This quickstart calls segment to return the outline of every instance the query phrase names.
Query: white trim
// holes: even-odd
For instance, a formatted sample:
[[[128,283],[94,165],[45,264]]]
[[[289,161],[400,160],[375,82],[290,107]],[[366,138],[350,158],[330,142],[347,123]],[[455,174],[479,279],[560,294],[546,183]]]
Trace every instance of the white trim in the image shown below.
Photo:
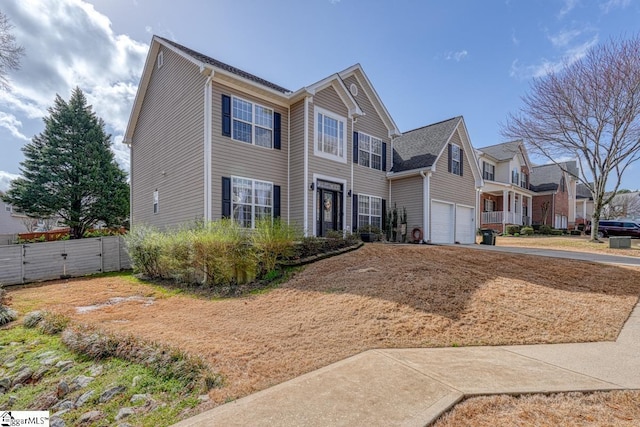
[[[212,221],[212,134],[212,83],[213,73],[206,80],[204,88],[204,174],[204,220],[208,222]]]
[[[379,199],[380,201],[380,207],[381,211],[380,220],[381,222],[379,227],[382,231],[386,217],[386,212],[382,212],[382,205],[383,197],[373,195],[364,193],[357,193],[358,199],[358,227],[360,227],[359,220],[359,216],[361,215],[359,206],[361,201],[361,197],[365,197],[369,198],[369,215],[368,213],[369,220],[376,215],[371,215],[371,204],[370,202],[372,198]]]
[[[332,182],[342,184],[342,196],[343,210],[342,221],[343,231],[344,233],[346,222],[346,218],[347,210],[345,209],[346,205],[347,193],[347,180],[326,175],[314,173],[313,176],[313,182],[314,186],[313,197],[312,209],[313,215],[313,226],[312,230],[313,232],[312,236],[316,236],[317,231],[316,227],[317,223],[316,219],[317,199],[315,195],[317,190],[317,181],[320,180]]]
[[[273,150],[274,150],[274,139],[275,134],[274,129],[274,117],[275,109],[235,95],[231,95],[230,115],[231,123],[231,140],[258,147]],[[251,123],[241,118],[236,118],[234,115],[234,99],[251,105]],[[251,125],[251,141],[249,142],[238,139],[235,138],[234,127],[234,121]],[[257,107],[271,111],[271,129],[261,125],[256,124],[256,111]],[[264,146],[256,143],[256,127],[271,131],[271,137],[270,146]]]
[[[256,216],[255,207],[271,207],[271,218],[274,219],[274,210],[275,204],[274,195],[275,197],[274,190],[275,184],[271,181],[262,180],[253,178],[234,175],[230,175],[230,180],[230,202],[231,206],[230,211],[230,217],[233,222],[234,218],[234,204],[236,205],[251,206],[251,227],[247,227],[254,230],[255,226]],[[234,179],[251,181],[251,203],[234,203],[233,193],[234,185]],[[267,184],[271,186],[271,190],[270,205],[266,205],[257,203],[255,188],[256,183]]]
[[[347,118],[344,117],[318,106],[314,105],[313,126],[313,143],[314,155],[320,157],[346,164],[348,155],[347,152],[348,147],[347,134]],[[318,140],[317,142],[318,127],[317,118],[318,114],[334,119],[343,124],[342,137],[342,144],[343,156],[335,155],[318,150]],[[340,143],[340,137],[338,137],[338,144]],[[340,146],[338,145],[338,152],[340,150]]]
[[[420,171],[420,174],[423,178],[423,240],[428,242],[432,239],[430,234],[431,230],[430,223],[430,179],[432,174],[430,171],[426,172]]]
[[[252,85],[253,86],[239,84],[235,81],[230,79],[236,74],[226,74],[222,76],[223,72],[220,69],[208,68],[215,73],[214,82],[218,83],[223,86],[227,87],[252,96],[266,102],[268,102],[281,107],[286,108],[292,104],[288,99],[286,95],[276,91],[276,94],[280,94],[280,97],[273,97],[274,94],[270,92],[266,94],[262,91],[265,87]]]
[[[449,205],[453,207],[453,212],[452,210],[453,215],[452,220],[452,229],[450,230],[450,234],[451,242],[455,243],[455,231],[456,209],[456,203],[451,202],[438,199],[433,199],[431,200],[430,201],[430,208],[432,209],[433,202]],[[432,240],[432,238],[429,239]]]
[[[366,168],[386,172],[382,170],[383,163],[383,159],[386,155],[383,150],[385,141],[383,139],[364,132],[358,132],[359,139],[358,150],[358,165]],[[369,166],[367,166],[360,164],[361,154],[360,156],[361,144],[360,135],[368,136],[370,144],[368,152],[369,156]],[[372,147],[374,140],[380,141],[380,169],[375,168],[371,166],[373,153]],[[353,146],[352,149],[353,152]]]
[[[288,111],[287,126],[287,224],[290,224],[290,181],[291,169],[290,164],[291,152],[291,143],[290,145],[291,134],[290,130],[291,126],[291,107],[289,106],[287,110]],[[282,208],[282,202],[281,205]]]
[[[353,220],[353,198],[351,198],[350,206],[346,206],[351,214],[346,217],[349,218],[349,226],[345,227],[346,231],[353,232],[354,227]],[[353,156],[350,162],[350,176],[351,188],[346,191],[351,191],[352,197],[355,192],[354,171],[354,167]],[[353,155],[354,142],[353,137],[355,121],[355,118],[351,118],[351,132],[347,131],[347,137],[351,136],[351,144],[350,149],[352,157]],[[345,214],[347,213],[345,208]]]
[[[477,212],[476,208],[474,206],[463,204],[456,203],[454,209],[454,244],[456,241],[455,237],[457,233],[457,210],[458,206],[465,208],[472,209],[473,213],[472,218],[471,217],[472,222],[476,222]],[[469,236],[471,244],[475,243],[475,238],[477,226],[477,222],[475,227],[473,224],[470,231],[471,235]]]
[[[152,210],[153,214],[155,215],[159,213],[159,193],[157,189],[155,189],[153,193],[153,197]]]
[[[304,100],[304,172],[303,211],[303,221],[304,235],[308,237],[309,236],[308,217],[309,179],[308,173],[309,169],[309,101],[311,97],[307,96]]]

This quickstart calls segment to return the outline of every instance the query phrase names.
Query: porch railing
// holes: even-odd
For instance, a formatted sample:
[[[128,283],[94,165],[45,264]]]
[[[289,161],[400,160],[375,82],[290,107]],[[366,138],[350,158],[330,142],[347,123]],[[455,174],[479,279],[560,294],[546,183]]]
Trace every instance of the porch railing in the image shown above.
[[[503,224],[503,219],[506,224],[526,225],[530,225],[530,217],[521,215],[521,213],[498,211],[493,211],[489,212],[482,212],[482,217],[481,219],[483,224]]]

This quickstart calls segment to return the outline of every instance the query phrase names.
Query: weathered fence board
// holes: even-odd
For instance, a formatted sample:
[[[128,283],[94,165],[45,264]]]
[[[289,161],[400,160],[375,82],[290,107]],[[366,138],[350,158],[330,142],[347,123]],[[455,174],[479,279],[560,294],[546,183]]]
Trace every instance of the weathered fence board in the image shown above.
[[[87,239],[0,246],[0,284],[16,284],[55,279],[71,276],[78,276],[102,272],[117,271],[130,268],[131,264],[122,238],[118,236],[91,238]]]

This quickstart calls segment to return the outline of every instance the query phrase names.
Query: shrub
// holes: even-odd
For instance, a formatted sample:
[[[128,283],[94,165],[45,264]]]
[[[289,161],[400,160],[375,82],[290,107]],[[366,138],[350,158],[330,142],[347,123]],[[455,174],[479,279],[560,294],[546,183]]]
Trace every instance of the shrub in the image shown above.
[[[257,221],[254,232],[251,235],[251,241],[257,252],[264,273],[274,270],[278,259],[290,255],[295,241],[302,237],[302,233],[294,227],[286,224],[278,219],[272,221],[270,219]]]
[[[4,304],[6,304],[6,292],[0,285],[0,326],[4,325],[8,323],[17,319],[17,312]]]
[[[133,228],[125,237],[125,242],[134,267],[134,271],[141,273],[146,276],[152,278],[163,278],[167,276],[167,272],[163,267],[161,257],[165,248],[166,242],[166,238],[164,234],[153,228],[142,226]]]
[[[563,230],[559,229],[552,229],[550,232],[551,235],[564,235]]]
[[[44,312],[37,310],[38,311],[33,311],[25,315],[24,319],[23,320],[23,325],[25,328],[29,328],[29,329],[37,327],[43,319],[44,315]]]
[[[506,234],[509,235],[513,235],[517,233],[520,233],[520,226],[516,225],[507,225],[506,228]]]
[[[552,231],[552,227],[548,225],[540,225],[539,229],[538,230],[540,234],[545,235],[550,235]]]
[[[520,234],[523,235],[529,236],[534,234],[534,229],[531,227],[527,226],[520,228]]]
[[[54,335],[59,333],[63,331],[67,326],[69,322],[69,319],[63,315],[55,313],[48,312],[44,312],[41,320],[38,324],[38,328],[42,333],[50,335]]]

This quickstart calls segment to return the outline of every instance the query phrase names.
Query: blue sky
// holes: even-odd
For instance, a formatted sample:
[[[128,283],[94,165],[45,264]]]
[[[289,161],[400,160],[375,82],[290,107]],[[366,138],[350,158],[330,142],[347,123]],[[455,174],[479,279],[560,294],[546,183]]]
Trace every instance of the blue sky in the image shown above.
[[[67,100],[73,87],[80,86],[113,135],[115,156],[123,167],[128,168],[128,149],[121,143],[152,34],[158,34],[295,91],[355,63],[361,64],[402,132],[463,114],[474,147],[481,147],[505,141],[500,135],[500,122],[521,106],[520,97],[527,92],[532,78],[580,58],[588,48],[612,38],[624,38],[640,33],[640,0],[551,0],[529,1],[503,0],[393,1],[335,0],[180,0],[3,0],[0,9],[11,19],[18,42],[26,48],[21,70],[10,74],[13,92],[0,94],[0,190],[5,189],[10,178],[18,175],[22,146],[43,129],[42,119],[57,93]],[[621,188],[640,189],[640,164],[635,165],[624,177]]]

